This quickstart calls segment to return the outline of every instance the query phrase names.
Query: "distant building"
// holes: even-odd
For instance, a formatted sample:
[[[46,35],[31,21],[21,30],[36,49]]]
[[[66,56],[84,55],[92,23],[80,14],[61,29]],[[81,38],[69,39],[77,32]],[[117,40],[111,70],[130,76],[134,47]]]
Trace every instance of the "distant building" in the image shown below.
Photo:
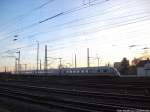
[[[150,76],[150,60],[144,60],[140,61],[137,65],[137,76]]]
[[[114,68],[117,68],[115,69],[120,70],[121,62],[114,62]]]

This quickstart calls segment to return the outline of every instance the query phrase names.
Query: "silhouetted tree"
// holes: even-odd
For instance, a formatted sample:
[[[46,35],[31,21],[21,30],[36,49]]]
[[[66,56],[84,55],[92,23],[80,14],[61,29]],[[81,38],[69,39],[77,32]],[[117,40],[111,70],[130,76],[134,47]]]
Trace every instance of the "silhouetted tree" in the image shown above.
[[[127,74],[128,74],[129,66],[129,60],[126,59],[128,58],[123,58],[121,62],[120,71],[120,73],[124,75]]]
[[[136,66],[142,59],[140,58],[134,58],[132,61],[132,65]]]

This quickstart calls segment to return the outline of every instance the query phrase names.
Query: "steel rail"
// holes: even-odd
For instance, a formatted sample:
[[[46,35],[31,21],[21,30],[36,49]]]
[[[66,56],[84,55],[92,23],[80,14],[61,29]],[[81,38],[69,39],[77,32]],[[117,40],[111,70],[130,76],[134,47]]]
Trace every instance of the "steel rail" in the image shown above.
[[[22,86],[18,85],[10,85],[4,84],[3,87],[4,85],[6,89],[6,86],[14,88],[17,88],[29,90],[29,89],[33,91],[37,90],[44,91],[52,93],[62,94],[66,94],[79,96],[86,97],[101,98],[113,99],[117,100],[130,101],[135,103],[136,102],[142,102],[150,104],[149,101],[150,103],[150,97],[148,96],[142,96],[134,95],[136,96],[130,95],[127,94],[127,95],[107,93],[99,92],[93,92],[83,91],[71,90],[61,89],[42,87],[31,86],[21,85]],[[134,107],[134,108],[138,106],[129,105],[126,104],[126,105],[123,106]],[[143,108],[143,106],[141,105],[139,105],[140,108]],[[120,103],[119,105],[121,105]],[[147,107],[149,107],[148,105]]]

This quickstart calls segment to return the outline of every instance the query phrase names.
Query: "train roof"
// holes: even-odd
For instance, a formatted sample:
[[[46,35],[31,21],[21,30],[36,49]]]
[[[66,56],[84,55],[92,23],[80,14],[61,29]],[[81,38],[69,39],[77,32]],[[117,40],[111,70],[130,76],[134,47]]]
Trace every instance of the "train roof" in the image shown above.
[[[65,69],[91,69],[89,68],[97,69],[98,68],[103,69],[110,68],[114,68],[112,67],[104,66],[101,66],[97,67],[83,67],[71,68],[62,68]]]

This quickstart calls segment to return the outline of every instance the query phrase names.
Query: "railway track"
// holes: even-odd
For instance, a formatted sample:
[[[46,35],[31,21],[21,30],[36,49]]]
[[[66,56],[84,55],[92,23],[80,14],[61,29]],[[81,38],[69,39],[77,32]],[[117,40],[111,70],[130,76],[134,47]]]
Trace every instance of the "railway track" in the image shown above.
[[[42,87],[31,86],[23,85],[20,86],[16,85],[0,84],[0,86],[1,90],[5,90],[3,91],[11,94],[8,95],[12,94],[18,97],[19,96],[27,96],[33,99],[33,98],[40,99],[40,101],[45,102],[53,101],[51,105],[57,103],[61,103],[66,106],[67,105],[75,106],[75,108],[80,107],[80,110],[77,111],[80,111],[86,109],[93,112],[94,111],[115,111],[118,109],[149,109],[150,105],[150,97],[142,96],[134,96],[117,94],[105,93],[90,92],[86,91],[69,90],[52,88]],[[38,95],[38,91],[47,92],[49,95],[41,93],[41,92]],[[91,102],[91,100],[89,102],[89,99],[93,99],[95,100],[95,102]],[[101,101],[97,99],[102,99]],[[74,97],[76,98],[73,98]],[[55,101],[57,102],[54,102]]]
[[[34,95],[30,93],[26,93],[24,92],[11,90],[7,89],[3,89],[0,93],[0,95],[4,95],[3,96],[15,99],[29,103],[32,103],[44,106],[45,107],[49,108],[49,112],[52,108],[56,107],[55,108],[69,112],[71,111],[72,112],[91,112],[110,111],[108,112],[116,111],[116,109],[129,109],[129,108],[128,108],[117,106],[103,104],[101,103],[102,104],[96,103],[90,103],[78,101],[74,101],[66,99],[60,98],[48,97],[41,95],[35,95],[34,93]],[[131,107],[130,110],[131,109],[132,109]]]
[[[103,83],[74,83],[76,82],[72,83],[66,82],[65,83],[61,82],[42,81],[29,81],[23,80],[19,80],[17,81],[6,81],[7,83],[18,84],[24,84],[34,86],[39,86],[52,87],[54,86],[60,88],[76,89],[81,90],[96,91],[100,91],[109,92],[109,91],[118,93],[118,92],[122,94],[128,94],[126,93],[133,95],[137,94],[138,95],[143,95],[150,96],[150,89],[149,85],[143,84],[144,85],[140,84],[138,86],[137,82],[136,84],[117,84],[109,83],[111,84]]]
[[[34,109],[31,111],[25,110],[27,111],[18,110],[20,111],[12,111],[15,112],[34,112],[32,111],[40,112],[106,112],[106,111],[110,112],[120,110],[133,110],[140,109],[145,110],[150,110],[150,93],[149,80],[145,79],[146,81],[138,79],[135,81],[132,79],[125,80],[117,78],[107,78],[101,79],[90,77],[54,77],[47,77],[49,78],[41,77],[32,78],[30,77],[25,77],[25,80],[21,75],[21,79],[16,79],[12,79],[12,77],[2,79],[0,83],[0,100],[2,96],[3,97],[9,100],[8,103],[10,100],[17,100],[18,102],[16,108],[24,107],[22,105],[18,105],[18,104],[25,103],[27,108],[34,108],[34,106],[30,106],[35,104],[35,108],[41,106],[46,110],[42,111],[37,109],[36,110]],[[13,101],[12,102],[11,104],[13,104]]]

